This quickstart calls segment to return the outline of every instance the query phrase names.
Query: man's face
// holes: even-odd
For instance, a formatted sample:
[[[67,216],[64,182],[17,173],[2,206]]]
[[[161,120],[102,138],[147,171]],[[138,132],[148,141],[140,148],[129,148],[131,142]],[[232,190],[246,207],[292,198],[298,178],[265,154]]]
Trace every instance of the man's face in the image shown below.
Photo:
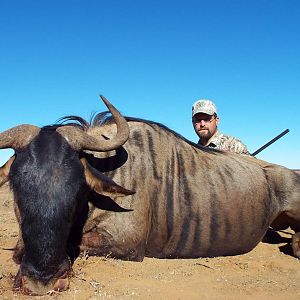
[[[195,132],[199,137],[207,140],[211,138],[215,133],[216,132],[219,119],[216,115],[209,115],[202,113],[197,113],[192,119],[193,124]]]

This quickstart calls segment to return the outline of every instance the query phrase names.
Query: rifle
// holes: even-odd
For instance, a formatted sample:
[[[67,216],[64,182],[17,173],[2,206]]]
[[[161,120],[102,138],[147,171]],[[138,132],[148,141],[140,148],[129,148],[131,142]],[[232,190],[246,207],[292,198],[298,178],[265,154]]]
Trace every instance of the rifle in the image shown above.
[[[251,156],[255,156],[256,155],[269,146],[277,140],[286,134],[291,130],[287,129],[281,133],[267,143],[251,154]]]

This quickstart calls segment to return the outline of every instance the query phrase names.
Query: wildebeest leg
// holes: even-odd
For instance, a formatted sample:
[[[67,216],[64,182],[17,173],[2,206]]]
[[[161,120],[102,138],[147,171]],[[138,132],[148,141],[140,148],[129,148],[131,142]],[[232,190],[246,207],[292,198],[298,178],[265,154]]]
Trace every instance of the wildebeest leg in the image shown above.
[[[24,254],[24,243],[21,235],[21,231],[19,229],[19,237],[16,245],[14,250],[13,259],[16,264],[20,264],[23,256]]]
[[[293,253],[295,257],[300,258],[300,232],[298,232],[294,234],[292,238],[292,245]]]
[[[289,226],[295,233],[292,239],[292,245],[293,253],[295,257],[300,258],[300,173],[289,170],[282,169],[278,172],[272,173],[270,178],[276,179],[273,184],[274,188],[274,193],[279,200],[280,198],[280,203],[283,204],[282,210],[282,214],[273,222],[275,229],[283,229]],[[280,182],[280,185],[277,183],[277,186],[275,183]]]
[[[300,258],[300,222],[292,220],[291,223],[291,229],[295,231],[295,232],[292,237],[292,245],[293,255],[298,258]]]
[[[293,253],[295,257],[300,258],[300,204],[298,198],[299,194],[297,193],[295,198],[297,199],[294,203],[291,204],[290,208],[286,213],[286,214],[288,218],[291,229],[295,232],[292,238],[292,247]]]
[[[21,273],[19,268],[17,275],[16,273],[16,275],[14,279],[13,289],[16,291],[20,291],[19,290],[21,286]]]
[[[290,218],[289,224],[290,224],[291,229],[295,232],[292,237],[292,245],[293,255],[298,258],[300,258],[300,221],[297,217],[297,219],[293,218]]]
[[[145,255],[145,247],[143,241],[138,243],[133,240],[129,240],[127,236],[123,242],[104,232],[98,232],[97,229],[83,234],[82,239],[81,246],[81,250],[87,251],[89,255],[93,255],[102,256],[120,259],[134,261],[142,261]]]
[[[300,218],[296,218],[298,214],[296,209],[293,211],[291,211],[283,213],[279,216],[274,221],[271,225],[272,229],[277,230],[284,230],[290,227],[295,233],[293,234],[292,239],[292,245],[293,255],[298,258],[300,258]]]
[[[144,212],[140,211],[120,212],[114,213],[96,208],[89,204],[90,208],[89,217],[84,228],[80,247],[81,251],[87,251],[91,255],[111,257],[125,260],[142,261],[145,255],[145,249],[147,234],[148,234],[147,230],[150,226],[148,217],[143,216]],[[147,210],[148,209],[147,205],[144,205],[143,209]]]
[[[19,227],[19,231],[18,240],[14,250],[13,259],[16,264],[20,264],[24,253],[24,244],[22,236],[20,217],[20,213],[17,205],[15,201],[14,203],[14,209],[17,221],[18,221]]]

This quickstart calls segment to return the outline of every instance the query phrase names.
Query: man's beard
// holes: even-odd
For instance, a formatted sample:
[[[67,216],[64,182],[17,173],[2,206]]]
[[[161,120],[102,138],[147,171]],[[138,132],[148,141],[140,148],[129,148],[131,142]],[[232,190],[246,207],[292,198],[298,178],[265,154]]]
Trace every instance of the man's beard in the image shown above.
[[[210,130],[206,128],[202,128],[202,129],[197,131],[199,137],[202,138],[210,138],[212,135],[210,131],[208,131]]]

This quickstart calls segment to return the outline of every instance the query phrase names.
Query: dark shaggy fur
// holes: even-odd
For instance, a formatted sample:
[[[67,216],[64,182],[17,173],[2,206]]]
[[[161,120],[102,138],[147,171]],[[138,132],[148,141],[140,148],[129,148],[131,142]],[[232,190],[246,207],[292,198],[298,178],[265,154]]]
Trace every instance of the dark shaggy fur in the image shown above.
[[[74,217],[85,183],[83,175],[83,168],[79,160],[79,154],[72,150],[68,143],[55,130],[56,126],[48,126],[41,129],[40,134],[31,142],[27,148],[16,152],[16,158],[10,173],[10,184],[13,191],[17,206],[21,214],[21,221],[22,233],[25,246],[25,251],[22,260],[22,272],[36,278],[42,278],[46,281],[58,271],[57,267],[64,264],[68,264],[67,243],[74,220]],[[33,268],[33,265],[38,267]]]

